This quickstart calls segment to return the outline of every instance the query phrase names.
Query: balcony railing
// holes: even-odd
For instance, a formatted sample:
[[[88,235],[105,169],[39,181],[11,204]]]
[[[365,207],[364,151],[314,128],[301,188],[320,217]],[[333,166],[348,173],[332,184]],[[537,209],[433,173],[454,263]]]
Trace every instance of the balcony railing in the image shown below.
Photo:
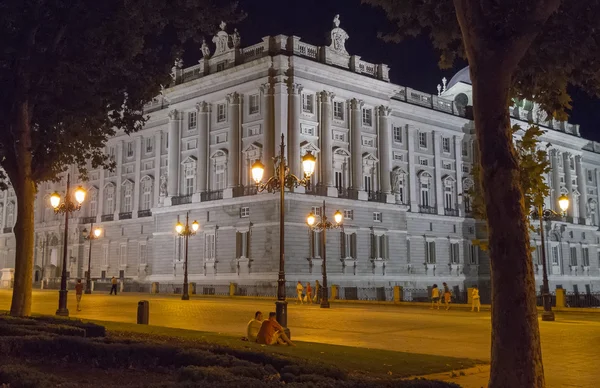
[[[172,197],[172,202],[171,202],[173,206],[179,205],[188,204],[192,202],[192,196],[190,193],[189,195],[177,196]]]
[[[138,218],[147,217],[153,216],[152,215],[152,213],[150,209],[147,209],[143,210],[138,210]]]
[[[83,224],[88,224],[95,223],[96,221],[96,216],[90,216],[88,217],[81,217],[80,219],[80,223]]]
[[[375,202],[385,203],[386,201],[386,196],[384,193],[377,191],[371,191],[369,192],[368,193],[368,201]]]
[[[132,218],[132,212],[123,212],[119,213],[119,220],[130,219]]]
[[[447,216],[459,216],[459,212],[458,209],[453,209],[445,208],[444,210],[444,214]]]
[[[219,200],[223,199],[223,191],[221,190],[218,190],[214,191],[209,191],[202,193],[201,194],[201,200],[202,202]]]
[[[420,213],[431,214],[437,214],[437,210],[436,208],[431,206],[427,206],[419,205],[419,211]]]
[[[101,216],[101,221],[104,222],[114,221],[114,214],[106,214]]]
[[[567,222],[575,224],[584,225],[586,224],[586,219],[584,218],[567,216],[566,218],[565,218]]]
[[[338,192],[338,197],[341,198],[346,198],[351,199],[351,190],[347,188],[339,187],[337,188]]]
[[[327,190],[324,186],[316,185],[310,185],[310,186],[306,188],[305,193],[311,195],[326,196],[327,194]]]
[[[11,233],[13,232],[13,228],[11,227],[4,227],[3,229],[3,233]]]
[[[235,197],[239,197],[255,195],[258,193],[258,188],[255,184],[251,186],[242,186],[234,188],[233,192],[233,196]]]

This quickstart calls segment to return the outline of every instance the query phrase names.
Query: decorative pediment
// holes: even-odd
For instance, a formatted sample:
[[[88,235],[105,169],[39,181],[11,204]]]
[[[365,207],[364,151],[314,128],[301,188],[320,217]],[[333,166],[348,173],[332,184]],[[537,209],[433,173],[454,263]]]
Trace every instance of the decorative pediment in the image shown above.
[[[262,144],[261,144],[257,142],[253,142],[244,149],[243,150],[242,152],[245,153],[253,152],[258,151],[260,152],[261,151],[263,147]]]
[[[210,158],[213,159],[226,159],[228,155],[228,151],[225,149],[220,149],[211,154]]]
[[[303,141],[300,145],[301,151],[302,149],[303,154],[309,151],[313,153],[314,154],[316,154],[320,152],[320,149],[318,148],[312,143],[308,141]]]
[[[470,178],[464,178],[463,181],[463,187],[465,191],[466,191],[472,188],[474,184],[473,180]]]
[[[130,186],[134,184],[134,182],[133,181],[129,179],[125,179],[122,183],[122,186]]]
[[[98,191],[98,187],[97,187],[94,185],[90,185],[90,187],[86,190],[91,193],[92,192],[96,192]]]
[[[576,189],[575,188],[572,192],[572,196],[575,197],[579,197],[581,195],[579,191]]]
[[[420,178],[426,178],[430,179],[432,178],[431,174],[428,171],[422,170],[418,172],[417,175]]]
[[[154,179],[152,175],[144,175],[140,180],[140,182],[151,181],[155,180]]]
[[[344,157],[349,157],[352,155],[348,151],[340,147],[333,147],[333,152],[334,156],[336,155]]]
[[[189,155],[191,156],[187,156],[181,163],[183,165],[195,164],[197,163],[197,159],[195,156]]]
[[[107,182],[104,186],[104,190],[110,189],[114,189],[115,185],[113,182]]]
[[[449,175],[444,175],[442,178],[442,180],[446,186],[451,186],[455,184],[456,183],[456,179],[453,176]]]
[[[379,161],[372,153],[366,152],[362,154],[363,161],[373,162],[377,162]]]

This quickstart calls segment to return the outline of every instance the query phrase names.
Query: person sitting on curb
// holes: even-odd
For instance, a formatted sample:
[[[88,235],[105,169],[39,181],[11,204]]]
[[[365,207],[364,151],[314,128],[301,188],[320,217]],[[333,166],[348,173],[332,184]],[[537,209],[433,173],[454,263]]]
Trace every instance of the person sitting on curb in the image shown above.
[[[260,331],[263,320],[263,316],[261,311],[257,311],[255,314],[254,319],[250,320],[247,326],[247,335],[248,336],[243,339],[252,342],[256,342],[258,333]]]
[[[270,312],[268,320],[263,321],[259,332],[257,336],[256,342],[260,344],[270,345],[274,345],[278,344],[285,345],[296,346],[287,336],[284,331],[284,329],[276,320],[276,312]]]

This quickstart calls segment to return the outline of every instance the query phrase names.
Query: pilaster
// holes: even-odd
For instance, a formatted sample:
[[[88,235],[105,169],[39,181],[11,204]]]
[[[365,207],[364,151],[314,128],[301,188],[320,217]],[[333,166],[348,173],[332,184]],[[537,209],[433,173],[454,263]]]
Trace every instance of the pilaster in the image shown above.
[[[172,110],[169,114],[168,151],[168,178],[167,180],[168,184],[167,193],[168,197],[171,197],[179,195],[179,176],[180,154],[180,133],[181,113],[176,110]]]
[[[351,134],[350,142],[352,165],[352,171],[351,188],[359,192],[364,191],[364,184],[362,176],[363,165],[362,156],[362,147],[361,130],[362,124],[361,115],[361,111],[363,104],[363,100],[353,99],[350,100],[351,112],[350,130]]]
[[[103,212],[104,203],[105,199],[105,178],[106,170],[100,167],[99,174],[99,182],[97,202],[97,206],[96,223],[100,223]],[[6,211],[6,203],[4,208]]]
[[[229,134],[228,138],[229,144],[229,152],[227,182],[227,188],[231,190],[239,185],[239,175],[240,169],[239,165],[240,155],[240,95],[236,92],[227,95],[227,99],[229,110]]]
[[[197,160],[197,192],[202,193],[207,191],[208,152],[208,143],[209,121],[209,104],[203,101],[196,105],[198,112],[198,137]]]
[[[561,157],[558,150],[555,149],[551,151],[552,163],[552,184],[553,194],[552,209],[559,212],[558,199],[561,194],[560,173],[559,158]]]
[[[459,136],[454,136],[454,145],[456,172],[456,189],[457,207],[460,215],[464,215],[463,200],[463,194],[462,165],[462,140]]]
[[[154,135],[154,173],[153,190],[154,188],[153,197],[153,206],[157,206],[159,203],[160,188],[161,174],[161,164],[162,142],[162,131],[158,130]]]
[[[273,116],[273,91],[269,83],[266,83],[262,85],[261,84],[263,121],[263,155],[262,162],[265,166],[264,177],[272,177],[274,173],[273,161],[275,140]]]
[[[118,216],[121,211],[122,184],[122,173],[123,151],[123,140],[119,140],[116,146],[116,155],[117,159],[116,164],[116,179],[115,196],[114,201],[115,199],[114,219],[117,220]]]
[[[433,133],[434,155],[434,172],[436,200],[437,214],[444,215],[444,201],[443,194],[444,186],[442,180],[441,157],[441,150],[442,144],[441,137],[441,133],[434,131]]]
[[[332,92],[326,91],[321,91],[321,103],[322,107],[321,114],[320,136],[321,146],[321,172],[323,187],[326,187],[327,195],[330,196],[337,196],[337,189],[334,188],[332,166],[333,168],[332,149],[332,101],[335,96]]]
[[[138,216],[139,205],[140,197],[140,181],[141,177],[140,174],[141,166],[142,144],[142,136],[137,136],[134,141],[135,141],[135,147],[134,151],[135,155],[134,178],[134,187],[132,195],[132,218],[137,218]]]
[[[377,110],[378,116],[378,123],[379,129],[378,133],[379,171],[380,186],[381,190],[386,196],[386,203],[395,203],[395,199],[391,192],[391,143],[392,145],[391,137],[389,117],[391,113],[391,108],[384,106],[379,106]]]
[[[288,163],[291,173],[301,178],[303,177],[300,166],[300,124],[299,120],[301,107],[301,103],[300,94],[302,90],[302,86],[299,85],[290,81],[288,88],[289,113],[288,134]]]
[[[579,219],[586,219],[586,225],[588,216],[587,211],[587,193],[586,180],[582,165],[582,156],[578,155],[579,156],[575,156],[575,163],[577,178],[577,182],[578,190],[580,194],[579,201]]]
[[[566,186],[571,205],[573,204],[573,196],[572,177],[570,165],[570,161],[571,153],[563,153],[563,170],[564,168]],[[573,205],[568,207],[567,212],[568,216],[573,217],[574,212],[573,211]]]
[[[415,129],[409,125],[407,128],[407,137],[408,159],[408,175],[409,195],[410,211],[414,213],[418,213],[419,211],[417,190],[418,184],[418,178],[416,174],[415,157]]]
[[[287,86],[283,80],[277,80],[273,87],[274,115],[273,114],[274,122],[274,139],[277,145],[280,140],[282,133],[286,138],[285,140],[287,144],[288,105]]]

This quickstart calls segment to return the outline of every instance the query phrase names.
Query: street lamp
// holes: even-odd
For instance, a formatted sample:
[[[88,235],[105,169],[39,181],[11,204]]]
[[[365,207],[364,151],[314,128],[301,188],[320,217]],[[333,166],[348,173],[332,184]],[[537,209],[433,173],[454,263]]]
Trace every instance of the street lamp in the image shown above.
[[[569,198],[565,195],[561,195],[558,200],[559,206],[563,214],[560,214],[550,209],[543,209],[543,203],[540,203],[534,213],[534,217],[538,217],[540,222],[540,229],[542,253],[543,277],[542,294],[544,310],[542,314],[542,321],[554,321],[555,317],[552,308],[548,281],[547,266],[545,242],[543,221],[547,221],[554,217],[564,215],[569,205]]]
[[[307,217],[307,223],[310,229],[314,231],[321,231],[321,251],[323,263],[322,264],[322,285],[321,289],[322,291],[320,308],[329,308],[330,306],[328,299],[327,271],[326,268],[326,230],[329,229],[344,228],[342,223],[343,217],[342,213],[338,210],[334,213],[334,219],[335,223],[331,223],[326,216],[326,209],[325,202],[324,200],[321,209],[321,216],[319,221],[317,223],[317,217],[311,212]]]
[[[184,238],[185,242],[185,253],[184,276],[183,293],[181,299],[184,300],[189,300],[188,269],[188,241],[189,237],[195,235],[199,228],[199,224],[196,220],[192,222],[191,229],[189,223],[189,210],[186,214],[186,222],[184,226],[181,222],[177,222],[175,229],[180,236]]]
[[[284,230],[284,210],[285,188],[291,189],[300,186],[308,186],[310,182],[310,178],[314,171],[316,159],[309,150],[302,159],[304,178],[300,179],[290,172],[285,156],[285,149],[284,136],[282,133],[280,147],[280,154],[273,158],[276,173],[263,184],[264,166],[260,161],[256,161],[252,166],[252,176],[257,185],[259,193],[265,190],[269,192],[279,192],[280,196],[280,244],[279,267],[276,309],[276,318],[280,325],[287,328],[287,305],[285,287],[285,271],[284,242],[285,237]]]
[[[50,203],[56,214],[63,213],[65,214],[64,236],[63,251],[63,258],[61,280],[61,287],[59,291],[59,306],[56,315],[63,316],[68,316],[69,312],[67,306],[67,259],[68,235],[68,222],[70,213],[79,210],[85,198],[86,192],[80,185],[74,192],[75,202],[69,192],[70,188],[70,174],[68,174],[65,196],[62,204],[60,194],[56,192],[51,195],[50,199]]]
[[[82,231],[82,235],[85,240],[89,240],[88,268],[87,270],[85,294],[92,294],[91,287],[91,267],[92,245],[92,241],[99,238],[103,231],[99,228],[94,229],[94,224],[92,221],[91,226],[89,233],[86,228]]]

